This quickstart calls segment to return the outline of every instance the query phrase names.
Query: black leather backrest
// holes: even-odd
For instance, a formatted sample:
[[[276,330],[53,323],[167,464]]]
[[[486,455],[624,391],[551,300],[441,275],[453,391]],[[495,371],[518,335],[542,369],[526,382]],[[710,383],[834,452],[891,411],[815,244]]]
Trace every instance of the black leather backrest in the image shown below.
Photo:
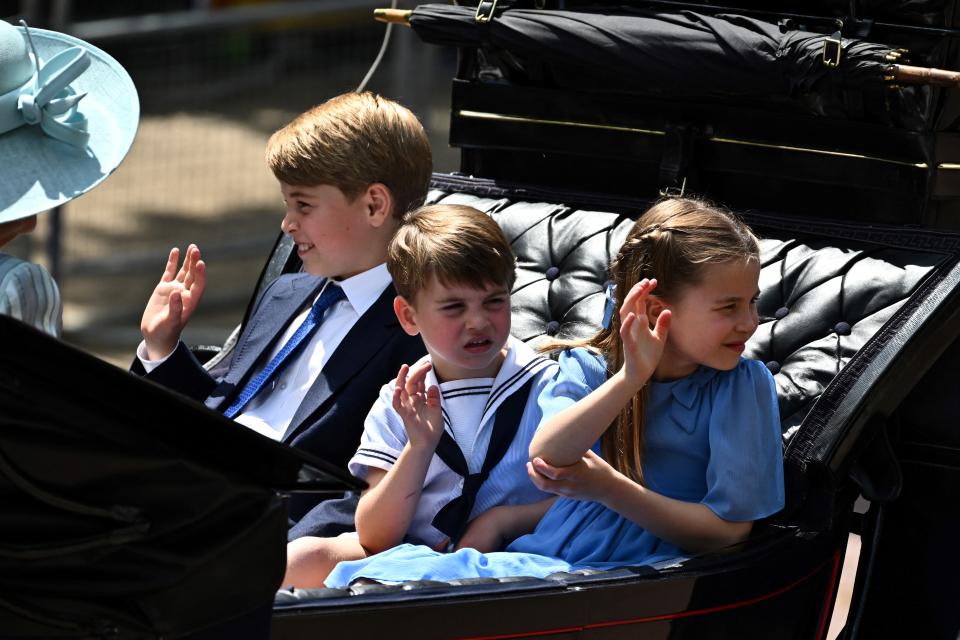
[[[909,232],[864,229],[843,224],[815,223],[758,215],[744,215],[762,239],[761,295],[758,304],[760,327],[749,343],[745,355],[765,362],[774,375],[779,397],[784,438],[787,443],[831,382],[868,343],[890,340],[881,330],[906,313],[904,306],[921,284],[956,258],[938,246],[896,246],[912,244]],[[602,312],[607,268],[636,218],[646,209],[643,202],[628,210],[616,202],[618,213],[591,205],[585,208],[523,198],[531,193],[496,187],[487,181],[453,177],[435,182],[429,201],[467,204],[490,213],[504,230],[517,256],[518,276],[512,299],[514,335],[535,345],[549,337],[584,337],[598,330]]]

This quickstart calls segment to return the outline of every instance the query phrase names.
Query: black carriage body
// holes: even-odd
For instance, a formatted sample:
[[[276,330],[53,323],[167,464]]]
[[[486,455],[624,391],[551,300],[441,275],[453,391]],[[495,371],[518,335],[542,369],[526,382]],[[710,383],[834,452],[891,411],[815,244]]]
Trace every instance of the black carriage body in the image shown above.
[[[825,638],[849,530],[862,533],[863,551],[844,638],[905,637],[954,638],[960,629],[955,579],[960,557],[948,542],[960,523],[955,499],[960,487],[960,404],[956,392],[959,324],[960,147],[957,90],[921,86],[851,89],[829,78],[807,94],[702,91],[695,72],[670,91],[617,70],[585,66],[574,44],[566,61],[536,53],[529,43],[511,47],[472,43],[460,48],[458,72],[452,83],[451,143],[463,153],[459,174],[435,176],[432,201],[467,203],[489,212],[502,224],[518,256],[519,275],[513,298],[515,335],[534,342],[546,336],[583,336],[597,329],[606,266],[633,219],[661,194],[695,193],[742,212],[764,237],[760,327],[747,352],[775,370],[784,428],[788,505],[782,514],[762,524],[741,548],[691,559],[677,566],[552,576],[544,580],[491,580],[279,593],[274,608],[274,638],[365,632],[415,638]],[[754,3],[638,2],[623,4],[569,1],[539,3],[552,10],[716,16],[735,13],[791,29],[840,34],[840,42],[857,37],[909,49],[910,64],[960,70],[953,3]],[[534,2],[501,2],[493,20]],[[870,506],[864,515],[853,510],[860,494]]]

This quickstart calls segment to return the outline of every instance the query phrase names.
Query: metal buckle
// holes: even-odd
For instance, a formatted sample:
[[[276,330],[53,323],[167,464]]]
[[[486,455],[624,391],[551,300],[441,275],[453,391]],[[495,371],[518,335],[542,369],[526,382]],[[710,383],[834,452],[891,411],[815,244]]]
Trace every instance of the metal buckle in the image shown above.
[[[829,68],[835,68],[839,66],[841,61],[842,45],[842,37],[843,21],[836,19],[837,31],[831,36],[826,37],[824,41],[822,56],[823,65]]]
[[[494,17],[494,13],[497,6],[497,0],[482,0],[478,3],[475,15],[475,22],[480,23],[489,23]]]
[[[676,198],[683,197],[685,194],[687,178],[683,177],[680,187],[670,187],[659,189],[659,196],[667,198]]]

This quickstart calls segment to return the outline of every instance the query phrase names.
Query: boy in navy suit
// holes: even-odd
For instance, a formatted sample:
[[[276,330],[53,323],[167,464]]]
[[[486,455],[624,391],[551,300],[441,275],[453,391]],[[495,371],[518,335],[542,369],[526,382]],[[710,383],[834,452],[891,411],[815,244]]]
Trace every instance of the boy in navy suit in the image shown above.
[[[205,285],[205,267],[198,248],[191,244],[178,271],[179,249],[172,249],[163,275],[146,306],[140,325],[144,340],[139,346],[133,371],[201,401],[259,433],[345,466],[357,447],[365,417],[383,383],[394,376],[402,364],[415,361],[425,352],[421,340],[403,332],[393,312],[394,289],[385,265],[386,249],[404,214],[422,203],[428,188],[432,160],[428,139],[416,116],[397,103],[367,92],[342,94],[302,114],[269,138],[265,158],[278,181],[286,210],[280,228],[292,237],[306,273],[282,275],[265,290],[229,357],[208,373],[180,340],[181,333],[201,300]],[[296,521],[318,501],[312,496],[297,496],[290,502],[291,520]]]

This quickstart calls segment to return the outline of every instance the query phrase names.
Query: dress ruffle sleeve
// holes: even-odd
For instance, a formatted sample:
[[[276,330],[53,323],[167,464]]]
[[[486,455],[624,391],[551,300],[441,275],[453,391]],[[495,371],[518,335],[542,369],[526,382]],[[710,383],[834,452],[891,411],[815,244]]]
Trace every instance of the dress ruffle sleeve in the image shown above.
[[[546,384],[540,395],[538,402],[544,417],[555,414],[571,406],[601,385],[607,378],[605,362],[602,356],[585,348],[576,348],[561,352],[558,359],[559,368],[553,379]]]
[[[706,471],[707,492],[702,502],[720,517],[730,521],[750,521],[769,516],[782,509],[784,504],[783,449],[776,391],[772,376],[763,364],[757,361],[742,359],[732,375],[717,376],[713,383],[720,385],[713,395],[709,431],[709,459]]]

